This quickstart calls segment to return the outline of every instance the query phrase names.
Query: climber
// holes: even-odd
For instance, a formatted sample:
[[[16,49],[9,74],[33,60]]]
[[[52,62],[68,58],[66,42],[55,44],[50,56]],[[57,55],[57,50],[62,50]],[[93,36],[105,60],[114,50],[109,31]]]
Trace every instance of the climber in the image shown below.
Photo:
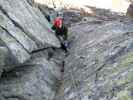
[[[54,21],[53,24],[52,28],[55,32],[55,34],[61,43],[61,48],[67,53],[68,52],[67,47],[67,39],[68,35],[67,37],[68,29],[65,25],[64,26],[62,14],[60,11],[57,15],[57,16]]]

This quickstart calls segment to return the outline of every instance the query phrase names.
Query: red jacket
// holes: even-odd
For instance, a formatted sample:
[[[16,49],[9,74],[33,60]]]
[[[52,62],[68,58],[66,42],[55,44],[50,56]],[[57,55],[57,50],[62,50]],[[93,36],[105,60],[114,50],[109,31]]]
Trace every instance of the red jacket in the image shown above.
[[[54,22],[53,23],[55,27],[60,28],[62,27],[63,22],[62,18],[58,17],[54,20]]]

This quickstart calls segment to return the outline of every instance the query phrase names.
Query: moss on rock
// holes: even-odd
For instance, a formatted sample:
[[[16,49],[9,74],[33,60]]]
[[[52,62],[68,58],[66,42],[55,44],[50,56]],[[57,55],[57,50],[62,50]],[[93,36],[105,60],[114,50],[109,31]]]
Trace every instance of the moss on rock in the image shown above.
[[[117,94],[117,96],[118,100],[132,100],[131,95],[130,97],[129,91],[125,90],[120,92]]]
[[[128,65],[133,63],[133,52],[132,52],[130,53],[129,53],[123,57],[123,59],[121,61],[120,66],[123,67],[128,66]]]

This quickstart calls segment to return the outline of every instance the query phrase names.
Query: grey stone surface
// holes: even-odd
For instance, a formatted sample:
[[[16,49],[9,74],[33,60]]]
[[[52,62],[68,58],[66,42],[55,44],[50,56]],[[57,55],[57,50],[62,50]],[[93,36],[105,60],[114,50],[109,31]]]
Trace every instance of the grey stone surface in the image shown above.
[[[12,57],[14,58],[11,58],[15,61],[13,62],[17,64],[22,64],[23,63],[30,58],[30,56],[28,52],[24,49],[22,45],[17,42],[19,41],[16,41],[13,37],[8,34],[8,32],[0,27],[0,38],[5,44],[9,49],[11,51],[11,55],[14,55]]]
[[[47,22],[44,15],[42,13],[39,9],[34,7],[27,2],[27,0],[1,0],[0,3],[0,100],[53,100],[56,94],[56,92],[59,86],[61,78],[61,71],[60,73],[61,66],[58,65],[63,61],[61,59],[58,64],[55,57],[50,60],[48,61],[45,59],[48,58],[48,53],[50,50],[50,48],[54,47],[58,48],[60,47],[60,43],[59,41],[54,34],[51,29],[51,24]],[[55,56],[60,54],[60,52],[57,52],[59,53],[53,56]],[[55,53],[53,49],[53,54]]]
[[[71,34],[72,32],[71,37],[74,37],[73,43],[70,50],[70,55],[66,58],[65,63],[65,70],[63,78],[63,81],[58,93],[56,96],[56,100],[131,100],[133,99],[132,92],[133,91],[132,86],[133,81],[132,72],[133,68],[132,67],[132,61],[133,45],[132,47],[133,39],[132,41],[133,35],[132,36],[133,32],[132,26],[133,28],[133,23],[125,18],[121,21],[117,20],[107,21],[103,21],[100,23],[95,23],[95,21],[100,19],[98,18],[86,23],[79,23],[81,24],[74,25],[70,28]]]
[[[24,48],[29,52],[31,52],[37,49],[37,46],[35,42],[30,38],[25,34],[27,33],[25,33],[13,24],[13,23],[5,14],[0,11],[0,26],[6,29],[12,37],[13,37],[22,45],[23,45]]]
[[[133,74],[133,70],[132,66],[133,60],[133,25],[132,21],[125,17],[119,16],[115,13],[103,10],[96,11],[96,16],[87,17],[78,23],[74,23],[69,30],[69,54],[66,58],[64,52],[60,49],[56,49],[60,47],[60,43],[50,28],[52,26],[48,23],[43,14],[45,14],[44,8],[38,8],[42,5],[37,4],[38,7],[32,5],[33,1],[31,0],[0,0],[0,76],[0,100],[132,100],[133,98]],[[67,18],[67,13],[74,14],[75,17],[70,16],[70,21],[68,17],[68,26],[71,20],[78,22],[78,17],[79,19],[83,18],[76,12],[66,12],[66,20]],[[63,66],[65,69],[64,73],[59,72]],[[49,52],[53,53],[51,58],[48,59]],[[58,47],[53,49],[52,47]],[[77,19],[72,19],[76,17]]]
[[[51,46],[60,47],[60,44],[58,40],[53,34],[49,28],[47,27],[45,23],[49,23],[45,21],[47,20],[40,20],[45,18],[41,18],[41,16],[42,16],[40,12],[37,13],[40,15],[37,15],[35,11],[33,9],[27,2],[26,0],[13,0],[15,1],[7,0],[1,0],[0,2],[0,6],[1,10],[3,10],[7,14],[9,18],[13,20],[17,25],[22,30],[31,38],[39,44],[41,48],[44,47]]]
[[[0,48],[0,77],[2,73],[5,65],[7,64],[8,51],[8,49],[6,47],[2,46]]]
[[[21,66],[23,67],[14,68],[16,69],[12,71],[4,74],[3,75],[0,81],[0,93],[2,100],[53,100],[56,92],[56,90],[58,86],[58,79],[59,81],[61,76],[58,68],[54,64],[50,63],[46,60],[43,58],[36,58],[34,59],[25,65]]]

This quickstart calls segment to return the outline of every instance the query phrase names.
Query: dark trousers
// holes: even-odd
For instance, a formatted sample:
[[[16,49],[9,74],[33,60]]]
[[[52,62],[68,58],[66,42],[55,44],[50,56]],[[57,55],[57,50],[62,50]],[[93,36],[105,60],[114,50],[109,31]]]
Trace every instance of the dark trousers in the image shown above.
[[[61,49],[65,51],[67,53],[68,52],[67,48],[67,44],[65,39],[62,37],[64,36],[56,35],[59,40],[61,44]]]

